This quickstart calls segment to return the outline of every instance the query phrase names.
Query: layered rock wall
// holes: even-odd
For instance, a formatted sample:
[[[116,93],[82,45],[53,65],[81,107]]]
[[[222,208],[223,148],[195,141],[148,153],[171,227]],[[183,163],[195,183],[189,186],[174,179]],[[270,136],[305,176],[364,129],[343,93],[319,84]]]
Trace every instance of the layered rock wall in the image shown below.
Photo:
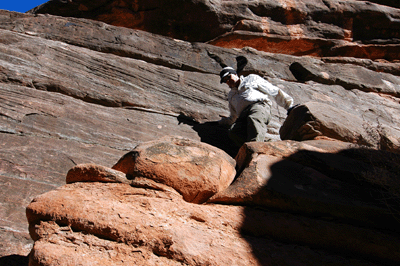
[[[50,14],[99,20],[109,24],[143,30],[188,41],[205,42],[224,47],[233,48],[242,48],[248,46],[263,51],[295,55],[332,56],[344,56],[375,59],[398,60],[400,19],[399,7],[389,1],[375,1],[375,3],[364,1],[319,0],[251,1],[183,1],[179,0],[169,1],[95,1],[80,0],[76,1],[50,1],[29,12],[36,14]]]

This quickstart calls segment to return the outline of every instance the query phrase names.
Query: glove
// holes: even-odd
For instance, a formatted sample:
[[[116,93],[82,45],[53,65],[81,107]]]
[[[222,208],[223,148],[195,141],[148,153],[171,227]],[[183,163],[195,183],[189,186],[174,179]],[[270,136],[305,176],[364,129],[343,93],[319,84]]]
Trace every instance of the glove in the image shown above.
[[[287,109],[287,117],[293,109],[300,105],[301,104],[297,104]]]

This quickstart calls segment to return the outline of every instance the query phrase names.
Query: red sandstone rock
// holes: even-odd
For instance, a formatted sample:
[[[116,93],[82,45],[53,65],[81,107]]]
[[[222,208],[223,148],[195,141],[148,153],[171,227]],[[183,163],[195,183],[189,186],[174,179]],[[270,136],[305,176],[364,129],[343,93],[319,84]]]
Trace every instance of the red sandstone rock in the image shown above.
[[[68,171],[66,178],[66,183],[68,184],[78,182],[102,182],[123,183],[129,183],[128,179],[127,179],[125,174],[119,171],[109,168],[97,165],[91,164],[81,164],[74,167]]]
[[[31,225],[30,230],[32,236],[37,242],[33,250],[31,261],[35,261],[38,265],[49,265],[54,259],[61,260],[61,265],[73,265],[78,262],[88,265],[91,261],[100,261],[104,257],[118,265],[122,260],[129,264],[158,264],[175,265],[182,263],[193,265],[205,264],[216,265],[241,265],[256,264],[256,258],[252,254],[249,244],[234,231],[241,224],[240,208],[230,207],[216,209],[212,206],[200,208],[184,201],[179,197],[161,191],[135,188],[122,184],[104,183],[74,183],[44,195],[34,200],[28,209],[27,215]],[[221,219],[221,215],[230,217],[229,227],[225,219]],[[44,216],[50,218],[50,222],[41,221]]]
[[[63,265],[101,265],[106,262],[112,265],[140,264],[151,265],[266,265],[287,264],[307,265],[311,263],[338,265],[375,265],[354,257],[350,260],[332,253],[324,252],[321,248],[332,249],[349,252],[371,259],[394,262],[399,261],[398,239],[394,236],[368,229],[294,215],[239,206],[191,204],[172,194],[157,190],[131,187],[125,184],[90,182],[86,184],[81,182],[63,186],[36,198],[27,208],[30,232],[35,244],[30,257],[30,265],[48,266],[57,262]],[[301,245],[302,242],[311,247],[316,246],[318,250]]]
[[[66,182],[67,184],[79,182],[90,182],[119,183],[128,184],[135,187],[144,188],[149,188],[167,192],[175,194],[180,195],[177,191],[170,187],[163,184],[147,178],[141,177],[136,177],[132,179],[128,179],[126,174],[117,170],[102,166],[93,164],[81,164],[74,167],[68,171],[66,178]],[[132,178],[131,176],[128,177]]]
[[[207,144],[197,142],[179,137],[172,137],[168,136],[158,140],[140,144],[131,152],[123,156],[112,168],[118,170],[128,175],[132,180],[136,177],[144,177],[169,186],[181,193],[184,199],[189,202],[198,203],[204,202],[214,194],[227,188],[233,180],[236,174],[235,167],[235,161],[231,157],[221,150]]]

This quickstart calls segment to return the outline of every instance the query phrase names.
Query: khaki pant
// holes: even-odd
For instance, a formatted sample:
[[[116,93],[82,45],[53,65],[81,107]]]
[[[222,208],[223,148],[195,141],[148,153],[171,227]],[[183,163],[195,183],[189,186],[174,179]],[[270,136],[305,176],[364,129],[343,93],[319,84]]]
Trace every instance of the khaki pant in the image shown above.
[[[243,110],[238,118],[229,130],[229,137],[234,141],[237,146],[242,146],[246,142],[253,141],[264,142],[267,131],[267,125],[269,124],[271,117],[271,108],[267,103],[263,102],[258,102],[249,106]]]

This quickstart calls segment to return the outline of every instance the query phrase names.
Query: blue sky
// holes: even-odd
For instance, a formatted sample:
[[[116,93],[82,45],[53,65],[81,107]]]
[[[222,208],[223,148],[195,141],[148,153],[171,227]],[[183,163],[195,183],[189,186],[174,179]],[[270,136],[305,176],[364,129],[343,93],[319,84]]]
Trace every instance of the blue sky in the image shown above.
[[[1,0],[0,5],[0,9],[2,9],[11,11],[15,11],[23,13],[35,7],[48,1],[49,0]]]

